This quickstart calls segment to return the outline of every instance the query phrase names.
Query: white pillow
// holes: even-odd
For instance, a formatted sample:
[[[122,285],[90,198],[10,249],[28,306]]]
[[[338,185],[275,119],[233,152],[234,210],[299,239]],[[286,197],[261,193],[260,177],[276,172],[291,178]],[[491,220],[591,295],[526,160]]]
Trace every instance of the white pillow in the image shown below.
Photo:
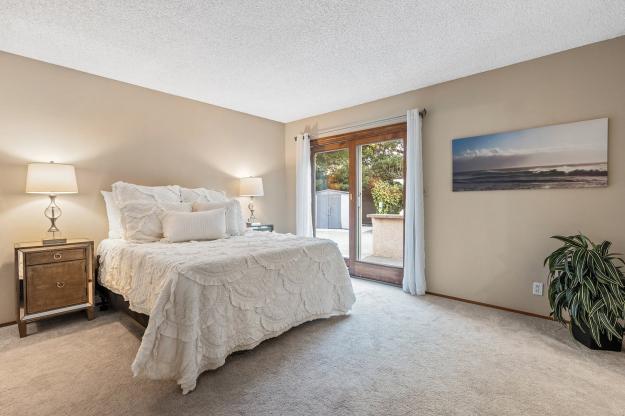
[[[123,230],[121,220],[121,214],[120,210],[113,197],[112,192],[100,191],[104,199],[105,203],[109,227],[108,236],[109,239],[121,239],[123,236]]]
[[[124,239],[134,242],[150,242],[159,240],[163,237],[162,220],[163,214],[168,211],[191,212],[191,204],[178,203],[139,201],[133,201],[120,206],[121,217],[124,235]]]
[[[239,201],[235,199],[231,199],[223,202],[193,202],[193,212],[212,210],[221,208],[225,209],[226,223],[226,233],[231,236],[242,235],[246,232],[246,226],[241,211],[241,207]]]
[[[204,188],[197,188],[193,189],[185,188],[180,188],[181,197],[182,202],[223,202],[228,200],[224,192],[220,191],[211,190]]]
[[[223,207],[219,209],[199,212],[176,212],[170,211],[165,213],[162,220],[163,232],[164,236],[163,241],[172,242],[176,242],[204,240],[213,240],[227,237],[226,230],[226,211]]]
[[[177,203],[181,202],[180,187],[176,185],[160,186],[156,186],[152,187],[132,184],[119,181],[113,184],[112,188],[114,199],[119,207],[131,201],[141,201],[162,202]]]

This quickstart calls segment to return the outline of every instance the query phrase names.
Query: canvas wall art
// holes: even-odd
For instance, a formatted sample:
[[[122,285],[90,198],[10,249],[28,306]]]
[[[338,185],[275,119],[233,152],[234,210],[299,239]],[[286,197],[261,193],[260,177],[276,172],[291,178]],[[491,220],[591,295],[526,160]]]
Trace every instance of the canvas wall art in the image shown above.
[[[522,189],[574,188],[607,187],[608,171],[608,118],[590,120],[514,131],[454,139],[452,143],[453,167],[453,191],[468,191]]]

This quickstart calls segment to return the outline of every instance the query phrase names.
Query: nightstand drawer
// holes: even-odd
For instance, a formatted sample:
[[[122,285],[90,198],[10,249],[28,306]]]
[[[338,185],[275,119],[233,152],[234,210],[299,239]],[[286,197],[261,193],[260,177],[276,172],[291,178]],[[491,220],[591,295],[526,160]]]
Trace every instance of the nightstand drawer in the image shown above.
[[[55,263],[27,266],[26,275],[26,296],[25,301],[26,313],[31,314],[46,311],[53,309],[87,302],[87,285],[88,276],[86,268],[86,260],[74,260]],[[76,250],[63,250],[64,254]]]
[[[25,258],[27,266],[52,263],[62,262],[76,260],[82,260],[86,258],[86,253],[84,248],[76,248],[72,249],[51,250],[35,252],[26,253]]]

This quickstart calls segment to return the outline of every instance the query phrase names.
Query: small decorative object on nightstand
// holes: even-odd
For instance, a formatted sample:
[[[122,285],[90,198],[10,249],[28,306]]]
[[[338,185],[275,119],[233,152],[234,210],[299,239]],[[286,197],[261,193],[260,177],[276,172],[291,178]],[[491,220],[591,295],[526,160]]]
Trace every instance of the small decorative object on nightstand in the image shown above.
[[[26,324],[31,322],[74,311],[85,310],[89,320],[93,319],[94,299],[94,273],[93,254],[94,242],[86,239],[68,239],[65,243],[52,245],[41,242],[23,243],[15,243],[15,267],[17,283],[17,320],[20,337],[26,336]]]
[[[253,231],[264,231],[273,232],[274,228],[273,224],[248,224],[248,228]]]

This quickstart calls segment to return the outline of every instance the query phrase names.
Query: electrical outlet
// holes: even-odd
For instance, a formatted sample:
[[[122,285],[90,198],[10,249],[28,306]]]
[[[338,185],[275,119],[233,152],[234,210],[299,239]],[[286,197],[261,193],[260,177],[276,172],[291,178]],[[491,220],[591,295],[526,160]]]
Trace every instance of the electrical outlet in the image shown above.
[[[543,283],[541,282],[533,282],[532,289],[532,291],[533,295],[540,296],[544,295],[543,294]]]

